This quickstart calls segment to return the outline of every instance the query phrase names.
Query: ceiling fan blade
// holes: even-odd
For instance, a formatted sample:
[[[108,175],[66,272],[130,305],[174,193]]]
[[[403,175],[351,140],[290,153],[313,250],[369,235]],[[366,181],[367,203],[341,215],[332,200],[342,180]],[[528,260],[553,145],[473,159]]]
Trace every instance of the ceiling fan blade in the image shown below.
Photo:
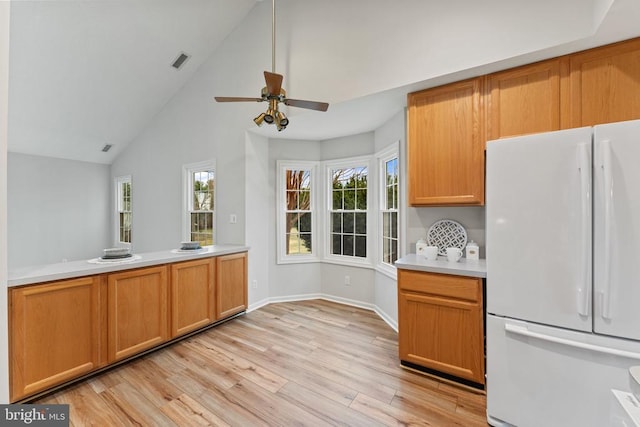
[[[324,102],[309,101],[305,100],[289,99],[284,100],[285,105],[296,107],[309,109],[321,111],[327,111],[329,104]]]
[[[269,94],[277,96],[280,95],[282,85],[283,77],[282,75],[265,71],[264,72],[265,80],[267,89]]]
[[[238,97],[217,97],[216,95],[215,100],[218,102],[260,102],[264,100],[261,98]]]

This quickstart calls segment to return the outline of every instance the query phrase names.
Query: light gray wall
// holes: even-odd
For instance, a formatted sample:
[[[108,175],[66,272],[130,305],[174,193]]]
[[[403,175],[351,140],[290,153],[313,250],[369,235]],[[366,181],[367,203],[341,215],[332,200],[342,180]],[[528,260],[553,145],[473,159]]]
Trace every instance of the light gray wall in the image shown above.
[[[8,144],[7,137],[8,109],[9,61],[10,11],[11,6],[10,2],[0,2],[0,313],[8,313],[7,288],[7,250],[8,246],[7,227],[7,148]],[[0,404],[9,403],[9,395],[8,315],[0,315]]]
[[[374,132],[368,132],[364,133],[337,138],[324,141],[321,146],[321,158],[318,160],[327,160],[340,159],[359,156],[370,155],[374,153]]]
[[[274,233],[275,223],[268,219],[272,214],[273,199],[274,197],[273,190],[269,185],[270,180],[269,157],[269,141],[264,137],[246,132],[246,190],[245,194],[246,214],[246,244],[250,246],[248,266],[249,298],[249,307],[267,302],[269,297],[269,275],[270,259],[268,255],[271,251],[270,242],[270,236]]]
[[[406,179],[406,114],[404,110],[394,115],[385,123],[380,126],[375,132],[375,151],[379,152],[395,142],[399,142],[400,166],[401,164],[400,177],[400,213],[399,217],[400,257],[406,253],[404,242],[406,238],[406,199],[407,190]],[[397,302],[397,280],[377,271],[375,276],[374,299],[379,312],[386,320],[397,328],[398,311]]]
[[[8,154],[8,220],[11,225],[8,234],[8,264],[10,269],[33,265],[54,263],[66,260],[78,260],[100,256],[104,248],[112,245],[113,241],[109,232],[112,219],[109,166],[100,164],[13,153]]]

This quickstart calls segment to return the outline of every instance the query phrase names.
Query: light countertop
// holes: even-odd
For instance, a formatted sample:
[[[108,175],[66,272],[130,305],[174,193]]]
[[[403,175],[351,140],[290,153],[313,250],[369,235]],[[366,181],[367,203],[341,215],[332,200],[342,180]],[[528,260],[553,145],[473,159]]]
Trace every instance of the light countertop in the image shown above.
[[[431,261],[422,256],[418,256],[415,254],[409,254],[395,261],[395,266],[399,269],[411,270],[455,275],[473,277],[486,278],[486,260],[483,259],[470,261],[463,257],[457,262],[450,262],[443,256],[439,256],[437,260]]]
[[[65,262],[20,268],[8,271],[8,287],[24,285],[106,273],[170,263],[248,251],[250,247],[241,245],[214,245],[207,246],[200,250],[187,252],[185,251],[169,250],[136,254],[131,259],[97,263],[96,259]]]

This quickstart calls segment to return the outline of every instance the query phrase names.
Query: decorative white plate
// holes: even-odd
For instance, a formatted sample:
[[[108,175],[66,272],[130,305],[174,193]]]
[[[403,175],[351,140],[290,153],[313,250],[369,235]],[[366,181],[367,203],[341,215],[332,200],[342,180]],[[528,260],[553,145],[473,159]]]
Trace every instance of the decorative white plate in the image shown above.
[[[91,259],[87,261],[88,263],[97,264],[121,264],[130,263],[141,259],[141,255],[132,255],[131,257],[123,258],[108,259],[98,258]]]
[[[456,221],[444,219],[435,222],[429,229],[427,233],[427,242],[429,245],[438,247],[438,254],[443,256],[446,255],[446,249],[450,247],[456,247],[462,250],[465,248],[467,241],[467,235],[466,231],[462,225]]]

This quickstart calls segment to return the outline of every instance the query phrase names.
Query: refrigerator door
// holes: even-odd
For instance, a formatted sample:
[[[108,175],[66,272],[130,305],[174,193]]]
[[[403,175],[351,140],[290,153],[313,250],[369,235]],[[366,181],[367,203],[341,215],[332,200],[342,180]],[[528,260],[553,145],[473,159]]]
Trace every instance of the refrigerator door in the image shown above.
[[[487,260],[487,312],[520,319],[579,330],[591,331],[591,288],[592,258],[591,250],[592,222],[591,177],[592,128],[580,128],[487,142],[486,204]]]
[[[611,389],[629,391],[629,367],[640,364],[640,343],[633,341],[556,328],[488,315],[487,320],[487,412],[490,425],[515,425],[519,427],[596,427],[609,426],[611,407]]]
[[[594,136],[594,292],[595,297],[594,314],[594,330],[598,333],[638,340],[640,340],[640,120],[609,124],[595,127]]]

